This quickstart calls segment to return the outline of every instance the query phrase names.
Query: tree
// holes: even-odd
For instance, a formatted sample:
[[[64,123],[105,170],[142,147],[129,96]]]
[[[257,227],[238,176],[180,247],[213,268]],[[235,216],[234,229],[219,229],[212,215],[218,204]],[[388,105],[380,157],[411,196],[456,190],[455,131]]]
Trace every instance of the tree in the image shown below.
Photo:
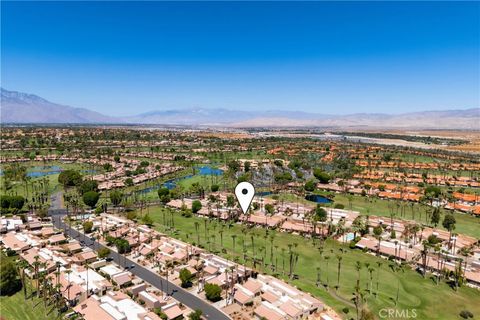
[[[453,214],[446,214],[442,223],[443,227],[448,230],[450,234],[449,237],[451,241],[452,233],[452,232],[455,228],[456,220]]]
[[[89,191],[83,194],[83,202],[87,205],[91,207],[93,209],[96,205],[99,199],[100,195],[98,192],[94,191]]]
[[[98,182],[95,180],[85,180],[79,185],[78,190],[82,195],[86,193],[86,192],[93,191],[98,192]]]
[[[158,195],[159,198],[162,203],[165,204],[169,202],[170,202],[170,190],[164,186],[157,191]]]
[[[0,268],[0,295],[11,295],[21,289],[21,281],[16,277],[18,276],[17,271],[13,263],[6,259],[1,259]]]
[[[270,214],[273,214],[274,213],[274,209],[275,209],[273,205],[269,203],[267,205],[266,203],[264,207],[266,212]]]
[[[214,302],[221,300],[221,291],[222,291],[221,287],[216,284],[214,284],[206,283],[204,287],[205,291],[206,297],[209,301]]]
[[[232,160],[227,163],[228,168],[233,172],[235,173],[236,172],[240,169],[240,163],[238,161]]]
[[[317,221],[324,222],[327,220],[327,211],[322,207],[321,207],[318,203],[315,210],[315,216]]]
[[[456,220],[453,214],[446,214],[442,223],[443,227],[446,229],[451,232],[452,231],[455,229]]]
[[[109,172],[113,170],[113,167],[111,163],[106,163],[103,165],[103,169],[107,172]]]
[[[192,273],[188,270],[188,269],[184,268],[180,270],[179,277],[181,281],[181,284],[182,288],[186,288],[191,286],[192,285],[191,281],[193,277]]]
[[[79,186],[82,182],[82,175],[78,171],[69,169],[71,170],[67,170],[63,171],[59,174],[58,181],[61,184],[65,187],[70,186]]]
[[[434,198],[438,198],[441,193],[441,189],[439,187],[435,186],[427,186],[425,189],[424,193],[427,195],[429,194]]]
[[[93,222],[91,221],[85,221],[83,224],[83,228],[85,233],[87,233],[87,234],[92,232],[93,226]]]
[[[0,200],[0,206],[2,209],[6,209],[10,208],[11,196],[7,195],[1,195]]]
[[[201,310],[197,309],[195,311],[191,312],[188,316],[189,320],[201,320],[202,318],[202,316],[203,312]]]
[[[193,213],[197,213],[202,207],[202,205],[200,201],[198,200],[194,200],[192,203],[191,208]]]
[[[130,251],[130,246],[127,240],[126,239],[116,238],[114,241],[114,243],[117,249],[118,253],[122,254]]]
[[[431,218],[431,222],[436,228],[440,220],[440,209],[437,207],[433,210]]]
[[[328,174],[319,168],[315,168],[313,172],[313,174],[319,181],[319,182],[324,184],[328,183],[331,178]]]
[[[112,203],[114,206],[118,206],[121,202],[123,198],[123,194],[119,191],[115,190],[110,193],[110,199]]]
[[[383,232],[383,228],[379,225],[378,225],[373,228],[373,232],[376,239],[377,237],[378,241],[377,254],[378,256],[380,249],[381,236]]]
[[[107,258],[111,251],[109,248],[103,247],[98,250],[98,257],[102,259]]]
[[[304,188],[305,190],[311,192],[315,190],[316,184],[314,180],[309,180],[305,183]]]

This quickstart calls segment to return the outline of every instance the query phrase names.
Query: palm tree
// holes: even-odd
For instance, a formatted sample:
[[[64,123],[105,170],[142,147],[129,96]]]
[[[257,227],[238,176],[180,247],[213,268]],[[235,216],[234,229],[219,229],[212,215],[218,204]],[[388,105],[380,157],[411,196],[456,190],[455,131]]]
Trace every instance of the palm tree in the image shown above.
[[[20,279],[22,284],[24,295],[24,300],[28,299],[27,298],[27,291],[25,277],[25,271],[28,266],[28,263],[24,260],[22,259],[17,262],[17,268],[18,272],[20,275]]]
[[[367,269],[369,273],[370,280],[369,291],[369,295],[371,295],[373,290],[372,288],[373,282],[373,276],[374,268],[369,266],[368,268],[367,266]]]
[[[404,272],[403,266],[403,264],[398,264],[394,262],[390,264],[390,267],[394,273]],[[400,276],[397,275],[397,287],[395,301],[395,306],[397,305],[399,297],[400,281]]]
[[[88,288],[89,282],[89,264],[87,261],[85,265],[86,271],[86,286],[87,300],[89,296],[89,286]]]
[[[70,275],[72,271],[71,269],[66,269],[65,272],[67,275],[67,283],[68,281],[67,288],[67,293],[68,305],[70,305],[70,300],[71,302],[70,295],[70,289],[71,285],[70,280]]]
[[[325,256],[324,258],[326,262],[326,269],[327,279],[326,286],[328,290],[329,282],[329,262],[330,256],[326,255],[328,256]]]
[[[236,239],[237,235],[236,234],[232,234],[231,236],[232,240],[233,249],[233,253],[235,256],[235,251]]]
[[[340,255],[338,255],[336,256],[338,261],[337,268],[337,284],[336,288],[338,291],[340,279],[341,264],[343,257]]]
[[[34,268],[34,272],[36,281],[36,294],[38,298],[39,296],[39,270],[40,264],[39,260],[40,258],[37,254],[35,257],[34,255],[34,260],[33,264]]]
[[[168,297],[169,293],[169,287],[168,289],[169,282],[168,277],[171,266],[172,268],[172,263],[171,261],[167,261],[165,267],[166,271],[165,276],[166,274],[166,293]]]
[[[378,261],[376,262],[377,266],[377,273],[376,290],[376,297],[378,296],[379,290],[379,277],[380,269],[382,265],[382,262],[380,261]]]
[[[195,221],[194,226],[195,226],[195,230],[197,235],[197,245],[200,245],[199,229],[199,222],[197,221]]]

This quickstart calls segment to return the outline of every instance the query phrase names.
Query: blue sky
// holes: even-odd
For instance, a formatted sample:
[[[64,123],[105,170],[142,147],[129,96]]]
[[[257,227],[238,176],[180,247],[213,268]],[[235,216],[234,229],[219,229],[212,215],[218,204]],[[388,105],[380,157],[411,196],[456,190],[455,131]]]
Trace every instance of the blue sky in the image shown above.
[[[34,93],[55,102],[92,109],[110,115],[131,115],[152,110],[199,107],[247,110],[296,110],[332,114],[367,112],[399,113],[421,110],[435,110],[479,107],[480,103],[480,2],[242,2],[13,2],[1,1],[1,84],[6,89]]]

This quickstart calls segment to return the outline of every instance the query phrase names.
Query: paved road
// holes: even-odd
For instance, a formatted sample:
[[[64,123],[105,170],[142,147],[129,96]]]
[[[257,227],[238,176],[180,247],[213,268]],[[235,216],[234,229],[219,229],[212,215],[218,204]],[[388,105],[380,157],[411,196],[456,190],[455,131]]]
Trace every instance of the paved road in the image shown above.
[[[217,320],[230,319],[227,315],[203,300],[174,284],[170,282],[168,284],[168,294],[185,305],[194,310],[201,309],[205,318]],[[120,254],[112,250],[109,256],[121,266],[135,266],[128,271],[149,283],[160,290],[167,288],[167,281],[162,277]],[[54,225],[58,228],[63,229],[70,237],[78,239],[80,241],[84,241],[84,246],[89,246],[96,250],[105,247],[105,246],[89,238],[82,233],[74,229],[70,229],[69,226],[62,221],[62,217],[66,214],[66,211],[62,209],[52,209],[49,212],[52,217]]]

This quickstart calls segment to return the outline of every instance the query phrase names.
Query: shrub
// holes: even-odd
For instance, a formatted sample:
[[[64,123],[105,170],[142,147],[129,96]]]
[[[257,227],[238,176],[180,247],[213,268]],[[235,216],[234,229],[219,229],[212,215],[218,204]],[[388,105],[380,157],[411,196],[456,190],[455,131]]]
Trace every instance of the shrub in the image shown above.
[[[327,173],[323,171],[319,168],[315,168],[313,172],[313,174],[319,181],[319,182],[324,184],[328,183],[331,178]]]
[[[219,185],[217,184],[213,184],[211,187],[211,191],[213,192],[217,192],[219,189]]]
[[[192,312],[188,315],[189,320],[201,320],[203,312],[200,310],[198,309]]]
[[[108,248],[103,247],[98,250],[98,257],[102,259],[108,257],[109,253],[110,255],[111,250]]]
[[[343,204],[339,203],[338,203],[334,205],[334,208],[339,209],[344,209],[345,207]]]
[[[470,311],[466,310],[462,310],[459,315],[464,319],[466,319],[473,318],[474,316]]]
[[[305,183],[304,188],[306,191],[310,191],[311,192],[315,190],[316,184],[314,180],[310,180]]]
[[[142,221],[145,225],[152,226],[153,224],[153,220],[148,213],[146,214],[142,217]]]
[[[125,179],[125,185],[128,186],[133,186],[134,184],[133,179],[129,177]]]
[[[135,211],[131,211],[127,213],[127,219],[131,220],[135,220],[137,217],[137,213]]]
[[[16,195],[18,196],[12,196],[10,204],[10,207],[13,208],[20,210],[23,206],[25,202],[25,198],[22,196]]]
[[[202,205],[200,201],[198,200],[194,200],[192,203],[192,208],[191,208],[193,213],[197,213],[202,207]]]
[[[87,233],[87,234],[92,232],[93,226],[93,222],[91,221],[87,221],[83,223],[83,228],[85,233]]]

